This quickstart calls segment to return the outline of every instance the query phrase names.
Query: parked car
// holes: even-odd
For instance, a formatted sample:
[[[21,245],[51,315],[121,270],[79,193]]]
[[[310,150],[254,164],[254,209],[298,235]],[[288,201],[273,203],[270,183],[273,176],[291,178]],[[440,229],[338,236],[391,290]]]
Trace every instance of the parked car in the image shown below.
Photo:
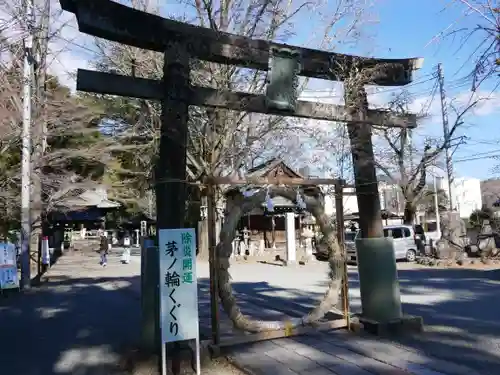
[[[392,225],[383,227],[384,237],[393,237],[394,251],[396,260],[405,260],[411,262],[415,261],[417,256],[417,247],[418,239],[414,228],[409,225]],[[357,262],[357,255],[355,246],[346,246],[347,254],[347,262]],[[356,238],[359,234],[359,230],[356,235]]]

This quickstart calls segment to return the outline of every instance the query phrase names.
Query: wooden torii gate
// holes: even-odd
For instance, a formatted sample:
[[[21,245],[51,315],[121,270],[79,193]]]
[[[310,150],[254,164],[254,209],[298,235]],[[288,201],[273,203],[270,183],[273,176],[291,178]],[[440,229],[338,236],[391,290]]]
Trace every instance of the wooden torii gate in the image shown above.
[[[77,89],[82,91],[154,100],[162,102],[162,114],[159,163],[156,173],[157,229],[182,228],[185,207],[186,149],[188,130],[188,107],[191,105],[323,120],[347,122],[352,150],[361,231],[364,238],[383,238],[380,203],[375,168],[373,162],[372,125],[392,127],[416,127],[416,115],[397,115],[386,111],[369,109],[364,85],[401,86],[412,82],[412,71],[420,68],[423,59],[384,59],[366,58],[292,46],[220,32],[171,20],[106,0],[59,0],[63,9],[76,15],[80,31],[89,35],[140,48],[164,53],[165,59],[162,80],[147,79],[79,69],[77,76]],[[189,80],[190,71],[189,58],[268,71],[271,59],[282,52],[297,59],[298,75],[314,78],[342,81],[346,78],[345,72],[355,67],[363,72],[375,72],[346,90],[346,106],[298,101],[294,101],[293,105],[283,107],[274,103],[265,95],[260,95],[193,86]],[[224,179],[211,178],[212,184],[225,183]],[[316,180],[308,180],[301,183],[316,184]],[[213,238],[209,244],[212,250],[215,246]],[[217,299],[212,289],[212,301]]]

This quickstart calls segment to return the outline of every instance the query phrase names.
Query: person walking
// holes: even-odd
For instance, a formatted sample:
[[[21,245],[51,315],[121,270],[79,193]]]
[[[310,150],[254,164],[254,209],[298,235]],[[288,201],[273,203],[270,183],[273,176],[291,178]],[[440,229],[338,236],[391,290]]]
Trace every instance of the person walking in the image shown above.
[[[107,256],[109,249],[108,238],[105,231],[102,230],[100,234],[100,247],[99,247],[101,259],[100,260],[100,264],[104,267],[106,267],[107,263]]]

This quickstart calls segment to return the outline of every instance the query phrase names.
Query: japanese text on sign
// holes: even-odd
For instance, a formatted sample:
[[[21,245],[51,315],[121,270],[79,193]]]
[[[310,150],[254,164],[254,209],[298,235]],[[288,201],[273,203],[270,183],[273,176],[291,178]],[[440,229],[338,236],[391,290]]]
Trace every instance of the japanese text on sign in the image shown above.
[[[160,256],[161,298],[161,322],[163,342],[169,342],[193,339],[198,336],[198,315],[196,269],[195,229],[163,229],[159,231]]]
[[[19,281],[17,269],[16,249],[14,244],[8,243],[0,243],[0,289],[4,289],[19,288]]]

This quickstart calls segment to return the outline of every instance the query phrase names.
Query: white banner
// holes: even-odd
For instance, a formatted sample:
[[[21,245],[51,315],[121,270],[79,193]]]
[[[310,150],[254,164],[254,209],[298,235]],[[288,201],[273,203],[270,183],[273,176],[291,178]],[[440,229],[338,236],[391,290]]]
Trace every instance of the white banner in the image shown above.
[[[16,248],[14,244],[6,243],[0,243],[0,289],[10,289],[19,287],[19,279],[17,269],[17,265]]]
[[[196,241],[194,228],[184,229],[160,229],[159,234],[160,282],[160,320],[162,340],[163,343],[195,339],[199,338],[199,324],[196,266]]]
[[[41,256],[42,264],[51,266],[50,265],[51,257],[50,253],[49,242],[48,237],[44,237],[42,238],[41,251]]]

